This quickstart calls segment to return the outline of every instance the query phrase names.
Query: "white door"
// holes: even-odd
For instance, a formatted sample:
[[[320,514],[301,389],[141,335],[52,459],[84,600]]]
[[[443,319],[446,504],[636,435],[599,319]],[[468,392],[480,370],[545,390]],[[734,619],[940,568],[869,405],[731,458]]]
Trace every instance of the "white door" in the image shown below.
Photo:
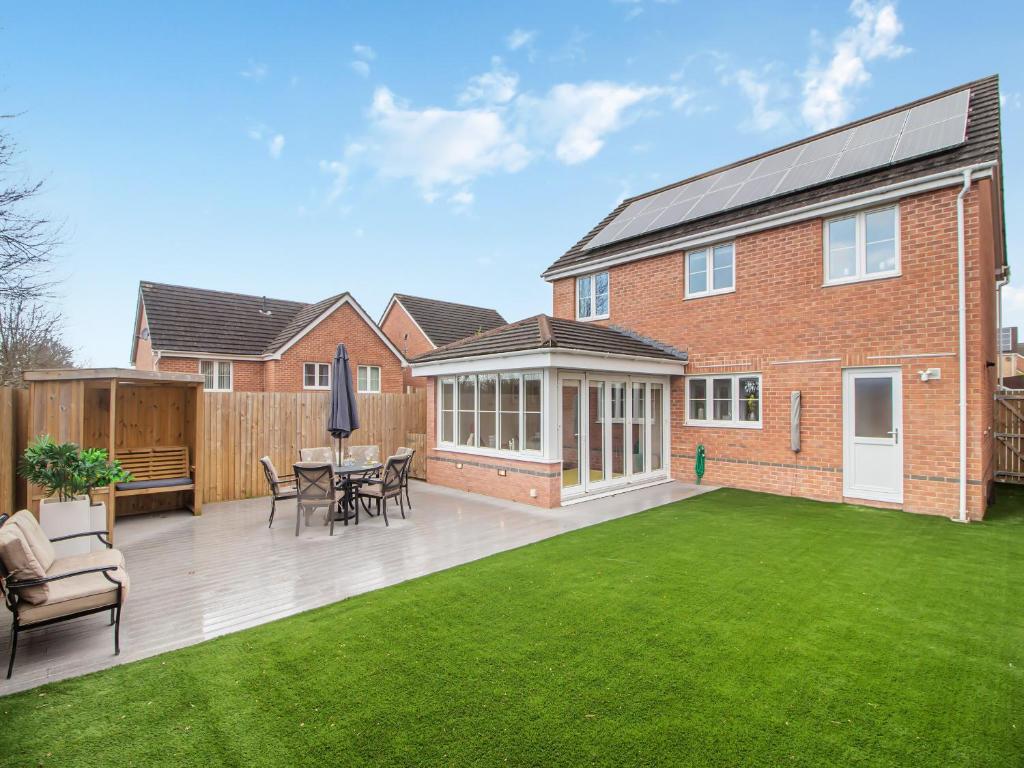
[[[843,376],[844,482],[844,494],[849,497],[900,503],[903,499],[902,401],[901,372],[899,368],[844,369]]]

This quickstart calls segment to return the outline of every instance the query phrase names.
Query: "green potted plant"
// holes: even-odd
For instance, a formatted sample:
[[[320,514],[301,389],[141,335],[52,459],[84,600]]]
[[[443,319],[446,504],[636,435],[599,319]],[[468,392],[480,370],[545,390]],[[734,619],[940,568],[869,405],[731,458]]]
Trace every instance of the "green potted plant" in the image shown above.
[[[107,530],[105,503],[92,503],[92,489],[130,480],[131,475],[123,469],[118,461],[109,461],[107,450],[95,448],[80,449],[78,445],[70,442],[58,443],[48,435],[42,435],[26,448],[19,465],[19,472],[30,484],[40,487],[46,496],[40,500],[40,525],[50,538],[93,530]],[[89,550],[90,538],[58,543],[59,555],[80,554]]]

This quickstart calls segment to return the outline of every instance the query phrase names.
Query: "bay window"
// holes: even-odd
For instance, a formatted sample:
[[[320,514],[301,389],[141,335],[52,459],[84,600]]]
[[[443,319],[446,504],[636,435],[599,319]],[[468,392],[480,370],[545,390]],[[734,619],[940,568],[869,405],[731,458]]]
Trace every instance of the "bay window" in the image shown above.
[[[686,424],[694,426],[707,426],[761,428],[761,374],[730,374],[686,377]]]
[[[515,373],[468,374],[440,379],[438,442],[440,446],[453,446],[510,452],[540,452],[542,448],[542,373]]]

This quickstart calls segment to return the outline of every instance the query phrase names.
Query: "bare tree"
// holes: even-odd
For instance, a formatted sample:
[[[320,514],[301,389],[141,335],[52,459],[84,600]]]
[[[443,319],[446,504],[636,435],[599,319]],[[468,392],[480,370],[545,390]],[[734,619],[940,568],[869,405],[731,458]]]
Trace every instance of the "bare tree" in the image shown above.
[[[61,340],[62,316],[43,302],[52,297],[57,281],[52,272],[58,244],[58,229],[51,220],[32,211],[29,206],[42,187],[42,182],[15,181],[13,169],[16,149],[8,134],[0,130],[0,385],[20,383],[22,370],[35,367],[58,367],[72,365],[73,351]]]

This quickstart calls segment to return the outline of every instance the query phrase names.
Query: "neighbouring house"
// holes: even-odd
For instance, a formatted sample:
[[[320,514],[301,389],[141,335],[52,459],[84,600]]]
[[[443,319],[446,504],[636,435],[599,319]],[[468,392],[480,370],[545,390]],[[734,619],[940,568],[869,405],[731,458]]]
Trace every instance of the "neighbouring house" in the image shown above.
[[[378,324],[385,334],[407,359],[457,341],[503,325],[507,322],[496,310],[469,305],[395,293],[391,298]],[[411,376],[411,372],[406,369],[406,386],[426,387],[426,379]]]
[[[140,282],[131,356],[136,369],[203,374],[206,391],[292,392],[330,389],[331,364],[338,343],[344,342],[349,354],[354,384],[361,393],[404,392],[405,358],[348,291],[312,304],[151,282]]]
[[[990,76],[625,200],[543,273],[553,290],[553,317],[533,318],[425,353],[411,361],[414,375],[429,377],[428,480],[549,507],[673,479],[694,481],[697,449],[706,452],[704,482],[837,501],[848,500],[918,512],[981,519],[993,485],[992,423],[997,354],[996,286],[1006,275],[998,79]]]
[[[1018,335],[1019,331],[1017,327],[1002,327],[999,331],[999,375],[1002,379],[1024,375],[1024,343],[1018,342]]]

